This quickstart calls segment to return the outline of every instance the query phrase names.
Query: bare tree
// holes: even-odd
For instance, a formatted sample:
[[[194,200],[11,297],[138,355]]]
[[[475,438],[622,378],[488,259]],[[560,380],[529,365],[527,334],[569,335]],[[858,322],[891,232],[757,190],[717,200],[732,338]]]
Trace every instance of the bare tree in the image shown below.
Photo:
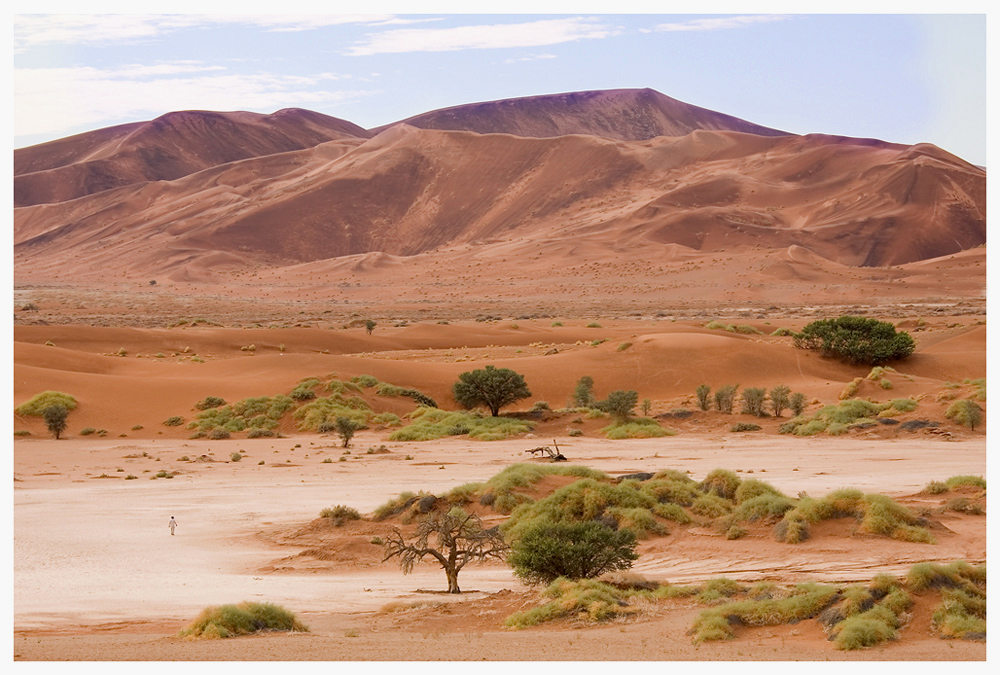
[[[383,562],[397,556],[404,574],[411,573],[414,564],[429,555],[436,559],[446,573],[449,593],[461,593],[457,579],[459,572],[470,561],[490,558],[504,560],[508,547],[497,528],[484,529],[480,518],[474,514],[469,514],[460,508],[455,508],[446,513],[432,512],[420,521],[411,539],[405,540],[399,528],[393,528],[393,533],[385,545],[386,552]]]

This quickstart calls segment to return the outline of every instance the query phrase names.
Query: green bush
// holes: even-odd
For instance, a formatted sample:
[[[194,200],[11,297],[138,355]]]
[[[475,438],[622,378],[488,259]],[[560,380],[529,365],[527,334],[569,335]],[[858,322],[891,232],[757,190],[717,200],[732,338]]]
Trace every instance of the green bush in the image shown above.
[[[789,406],[792,411],[793,415],[797,417],[803,415],[806,405],[806,395],[800,392],[791,393],[789,400]]]
[[[230,432],[224,429],[219,428],[215,428],[208,431],[205,435],[211,440],[225,440],[231,438]]]
[[[751,423],[745,423],[741,422],[731,426],[730,428],[730,432],[741,432],[758,431],[762,428],[760,425]]]
[[[770,390],[769,395],[769,399],[771,404],[771,408],[775,417],[780,417],[784,409],[790,407],[790,397],[791,393],[789,387],[785,385],[777,385]]]
[[[605,525],[591,520],[583,522],[556,522],[544,520],[534,520],[522,529],[512,544],[508,562],[518,577],[529,584],[549,583],[560,577],[572,579],[592,578],[610,571],[628,569],[638,557],[635,551],[636,536],[628,529],[613,530]]]
[[[611,415],[619,424],[624,423],[631,417],[638,402],[638,392],[631,390],[616,390],[609,393],[607,398],[603,401],[593,404],[596,408]]]
[[[813,322],[804,327],[801,333],[796,334],[794,342],[798,348],[819,350],[824,356],[831,356],[851,364],[879,365],[892,360],[904,358],[912,354],[916,344],[913,339],[907,332],[897,332],[893,324],[862,317],[842,316],[836,319],[825,319]]]
[[[225,638],[265,631],[307,632],[308,628],[297,619],[293,613],[278,605],[269,603],[243,602],[236,605],[224,605],[206,608],[192,623],[180,632],[180,636],[194,638]]]
[[[247,436],[248,439],[265,438],[263,437],[273,438],[278,435],[273,429],[253,428],[248,431]]]
[[[166,419],[162,424],[166,426],[180,426],[184,421],[183,417],[177,416],[173,416]]]
[[[350,378],[350,381],[362,387],[367,389],[375,387],[380,384],[379,380],[373,376],[369,375],[358,375]]]
[[[92,427],[86,427],[80,431],[80,435],[83,436],[87,436],[96,433],[96,429]]]
[[[61,392],[53,391],[44,391],[34,396],[30,399],[16,408],[15,412],[19,415],[42,416],[42,411],[46,408],[55,405],[60,405],[68,411],[76,409],[77,405],[77,401],[72,395]]]

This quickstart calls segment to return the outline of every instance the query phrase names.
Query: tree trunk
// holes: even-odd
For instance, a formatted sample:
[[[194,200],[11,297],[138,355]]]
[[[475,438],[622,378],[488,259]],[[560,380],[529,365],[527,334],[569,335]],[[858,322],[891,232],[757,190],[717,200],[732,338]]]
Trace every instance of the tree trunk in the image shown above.
[[[445,569],[448,582],[448,593],[455,594],[461,594],[457,579],[458,575],[458,570],[452,568],[450,569]]]

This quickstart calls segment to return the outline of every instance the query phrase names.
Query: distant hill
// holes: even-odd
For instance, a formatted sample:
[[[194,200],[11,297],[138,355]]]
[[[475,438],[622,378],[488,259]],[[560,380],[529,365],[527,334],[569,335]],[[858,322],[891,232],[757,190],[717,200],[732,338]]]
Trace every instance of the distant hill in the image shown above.
[[[527,137],[550,137],[574,134],[592,135],[617,140],[647,140],[660,136],[682,136],[696,130],[737,131],[766,136],[789,135],[785,132],[755,124],[730,116],[681,102],[651,89],[623,89],[556,94],[461,105],[425,113],[371,130],[376,133],[400,124],[429,129],[509,134]]]
[[[133,123],[98,130],[14,151],[14,206],[64,201],[114,188],[148,181],[173,180],[206,168],[233,161],[308,148],[331,140],[368,138],[371,134],[357,125],[318,113],[299,109],[285,109],[270,115],[242,112],[231,113],[194,111],[168,113],[149,122]]]

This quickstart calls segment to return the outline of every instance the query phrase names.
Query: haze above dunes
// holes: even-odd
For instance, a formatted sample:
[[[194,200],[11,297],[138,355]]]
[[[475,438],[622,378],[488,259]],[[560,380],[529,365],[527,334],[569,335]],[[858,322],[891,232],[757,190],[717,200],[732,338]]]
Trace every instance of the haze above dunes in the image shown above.
[[[647,89],[562,94],[466,105],[435,111],[372,130],[310,111],[288,109],[273,114],[177,112],[146,122],[107,128],[15,151],[14,271],[16,285],[158,283],[163,293],[240,293],[249,283],[258,297],[289,297],[311,283],[318,293],[388,306],[392,301],[344,287],[394,286],[393,302],[448,303],[454,291],[442,289],[445,278],[471,289],[496,287],[515,277],[562,298],[572,298],[581,274],[595,297],[642,297],[662,307],[688,298],[757,303],[765,296],[789,302],[826,303],[825,290],[848,279],[874,281],[874,294],[930,303],[942,297],[983,300],[986,268],[962,263],[960,280],[925,262],[953,255],[981,257],[986,234],[985,171],[937,147],[812,134],[797,136],[689,105]],[[859,274],[858,268],[890,268],[889,279],[878,280],[883,270]],[[510,296],[524,299],[526,288],[515,288]]]

